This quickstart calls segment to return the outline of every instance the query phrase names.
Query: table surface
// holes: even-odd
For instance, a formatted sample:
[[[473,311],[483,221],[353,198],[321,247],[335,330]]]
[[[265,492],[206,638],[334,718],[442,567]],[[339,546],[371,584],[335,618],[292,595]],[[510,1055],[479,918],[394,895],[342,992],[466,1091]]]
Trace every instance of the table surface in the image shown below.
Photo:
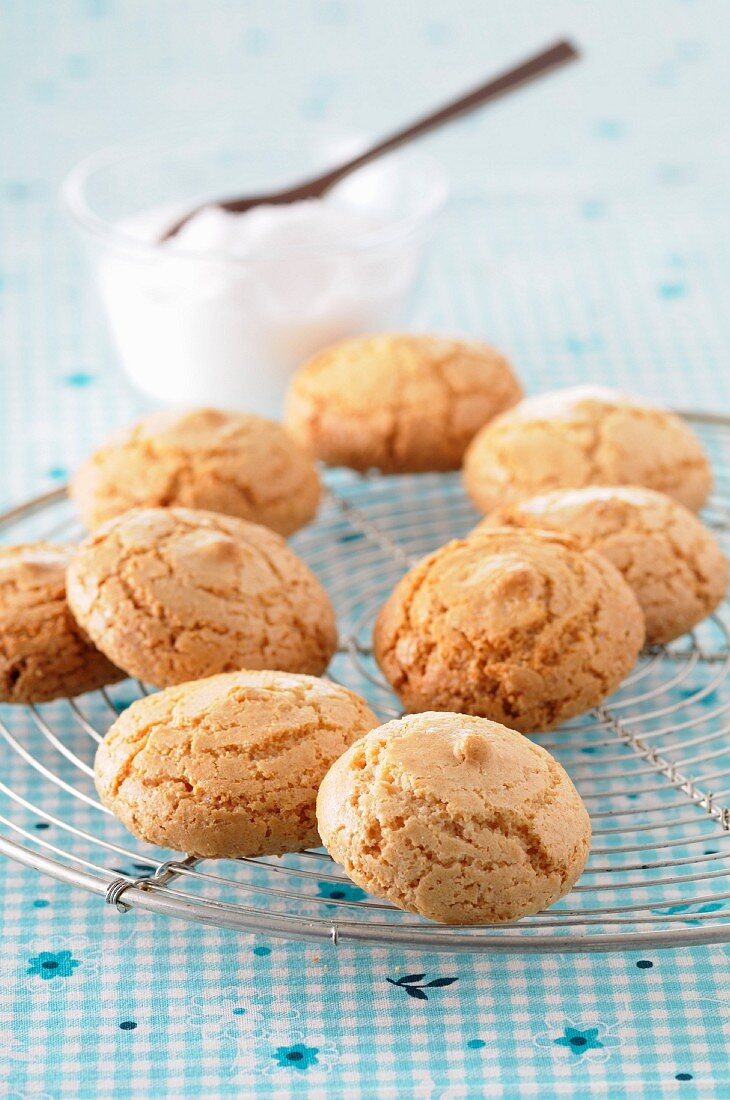
[[[510,351],[530,390],[588,379],[618,384],[684,407],[730,410],[727,179],[727,3],[673,0],[542,4],[372,0],[367,5],[331,0],[228,3],[217,0],[64,0],[26,4],[0,1],[0,94],[3,156],[0,162],[0,498],[11,502],[60,483],[93,443],[144,407],[118,374],[75,236],[58,207],[58,181],[77,159],[97,146],[214,114],[272,129],[322,122],[374,133],[438,100],[556,35],[570,32],[586,49],[582,65],[431,141],[431,147],[450,170],[460,210],[471,209],[470,231],[457,218],[447,225],[441,263],[420,294],[418,324],[482,335]],[[0,887],[2,1043],[0,1095],[9,1097],[388,1096],[459,1097],[574,1094],[728,1096],[728,950],[721,946],[630,954],[536,957],[441,956],[395,951],[313,947],[201,928],[134,913],[122,916],[99,900],[4,862]],[[412,973],[453,980],[418,1000],[392,982]]]

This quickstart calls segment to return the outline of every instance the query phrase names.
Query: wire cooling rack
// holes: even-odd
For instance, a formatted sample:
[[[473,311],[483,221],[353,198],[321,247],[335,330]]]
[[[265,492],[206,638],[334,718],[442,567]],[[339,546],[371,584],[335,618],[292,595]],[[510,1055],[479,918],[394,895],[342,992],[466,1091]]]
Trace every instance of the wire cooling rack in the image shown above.
[[[94,749],[117,713],[148,689],[133,680],[93,694],[36,707],[0,707],[0,853],[95,894],[123,912],[133,907],[243,931],[336,943],[365,943],[431,950],[521,952],[625,949],[730,941],[730,634],[726,608],[670,647],[647,650],[620,691],[592,712],[536,739],[557,756],[571,774],[591,813],[595,840],[587,868],[575,889],[548,911],[510,925],[460,928],[436,925],[400,911],[356,888],[322,850],[287,856],[213,862],[162,852],[134,840],[99,802],[93,789]],[[370,641],[375,614],[399,577],[420,555],[469,530],[477,519],[454,474],[364,478],[339,472],[330,476],[327,498],[317,522],[292,541],[326,586],[338,611],[342,642],[330,670],[330,676],[364,694],[384,721],[400,711],[372,657]],[[31,501],[0,516],[0,532],[5,540],[72,539],[81,534],[63,489]],[[730,418],[686,413],[704,441],[716,471],[716,489],[704,517],[727,548],[730,540]]]

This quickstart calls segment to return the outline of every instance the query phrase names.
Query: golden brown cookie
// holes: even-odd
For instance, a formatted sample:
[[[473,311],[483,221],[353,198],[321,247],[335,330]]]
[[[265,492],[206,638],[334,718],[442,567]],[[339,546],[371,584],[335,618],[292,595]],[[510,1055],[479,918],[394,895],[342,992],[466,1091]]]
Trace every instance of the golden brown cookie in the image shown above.
[[[309,568],[278,535],[267,528],[229,516],[182,508],[135,509],[107,523],[86,539],[74,555],[67,574],[68,598],[74,615],[98,647],[130,675],[160,687],[242,668],[273,668],[316,675],[324,671],[337,645],[335,615],[326,593]]]
[[[482,531],[494,526],[506,526],[527,529],[540,528],[567,533],[578,538],[582,546],[600,552],[614,564],[634,591],[645,617],[647,643],[664,644],[686,632],[714,611],[725,595],[728,581],[728,564],[714,536],[690,511],[666,495],[638,487],[588,487],[575,490],[559,490],[498,509],[480,524],[475,531]]]
[[[576,539],[548,532],[496,528],[448,544],[419,562],[398,584],[377,617],[374,635],[375,654],[380,666],[407,709],[456,711],[487,717],[524,732],[548,729],[590,708],[614,691],[635,663],[644,639],[644,620],[635,596],[612,563],[594,551],[582,551]]]
[[[343,465],[359,470],[374,468],[390,473],[456,469],[460,466],[465,448],[476,432],[496,415],[519,400],[523,392],[507,360],[494,348],[475,342],[405,334],[389,334],[352,339],[326,349],[302,367],[291,382],[286,405],[286,423],[295,438],[313,454],[331,465]]]
[[[72,617],[66,599],[65,573],[72,552],[70,548],[45,542],[0,548],[0,701],[12,703],[37,703],[60,697],[73,697],[122,679],[123,675],[87,639]]]
[[[313,519],[320,499],[320,481],[312,462],[281,426],[258,416],[208,408],[157,412],[114,434],[76,471],[69,490],[86,525],[91,531],[109,519],[134,507],[178,505],[228,514],[262,524],[286,536]]]
[[[467,491],[478,508],[487,513],[496,507],[559,488],[577,488],[589,485],[641,485],[667,494],[694,511],[700,509],[711,490],[712,478],[708,458],[690,427],[679,417],[625,394],[601,386],[581,386],[529,397],[485,427],[474,439],[465,456],[464,480]]]
[[[335,762],[323,779],[317,800],[317,818],[320,834],[331,855],[358,885],[406,910],[443,923],[464,924],[511,921],[545,909],[570,890],[584,868],[589,853],[591,834],[590,820],[581,799],[563,768],[544,750],[517,733],[489,720],[452,713],[423,713],[390,722],[368,733]]]
[[[114,723],[96,753],[95,782],[102,801],[134,834],[151,843],[201,857],[224,858],[277,854],[320,845],[315,815],[316,790],[329,765],[354,741],[376,725],[378,720],[361,697],[339,685],[312,677],[268,671],[243,671],[179,685],[134,702]]]

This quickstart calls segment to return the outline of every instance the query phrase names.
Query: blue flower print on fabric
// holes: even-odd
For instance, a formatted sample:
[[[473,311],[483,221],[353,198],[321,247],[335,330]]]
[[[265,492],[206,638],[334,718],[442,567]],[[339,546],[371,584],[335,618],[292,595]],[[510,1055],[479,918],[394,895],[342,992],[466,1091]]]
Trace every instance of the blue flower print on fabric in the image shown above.
[[[43,951],[27,960],[29,964],[27,974],[39,977],[46,981],[58,978],[66,978],[72,976],[76,967],[80,965],[79,961],[75,959],[69,950],[57,952],[51,952]]]

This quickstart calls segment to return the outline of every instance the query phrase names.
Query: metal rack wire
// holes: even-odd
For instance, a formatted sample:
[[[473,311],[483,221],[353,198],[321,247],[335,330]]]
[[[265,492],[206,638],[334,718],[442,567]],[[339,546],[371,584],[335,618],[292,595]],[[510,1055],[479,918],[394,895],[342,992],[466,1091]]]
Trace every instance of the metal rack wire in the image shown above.
[[[730,941],[730,622],[725,605],[712,619],[670,647],[646,651],[619,692],[591,713],[537,739],[566,765],[591,813],[595,837],[588,867],[574,891],[546,912],[508,926],[441,927],[402,912],[356,889],[322,850],[282,857],[212,862],[161,852],[134,840],[99,802],[93,787],[93,754],[107,727],[122,708],[148,689],[131,681],[91,695],[34,707],[0,707],[0,853],[100,896],[123,911],[134,907],[232,929],[307,940],[373,944],[442,951],[594,951]],[[326,502],[316,523],[296,537],[293,544],[324,582],[337,609],[342,641],[329,675],[366,695],[383,721],[399,713],[398,704],[374,663],[369,639],[375,614],[398,578],[419,556],[469,529],[477,519],[453,474],[363,478],[338,472],[330,477]],[[0,515],[0,532],[6,540],[72,539],[80,533],[62,488]],[[730,417],[686,413],[710,451],[717,485],[705,517],[727,549],[730,542]]]

